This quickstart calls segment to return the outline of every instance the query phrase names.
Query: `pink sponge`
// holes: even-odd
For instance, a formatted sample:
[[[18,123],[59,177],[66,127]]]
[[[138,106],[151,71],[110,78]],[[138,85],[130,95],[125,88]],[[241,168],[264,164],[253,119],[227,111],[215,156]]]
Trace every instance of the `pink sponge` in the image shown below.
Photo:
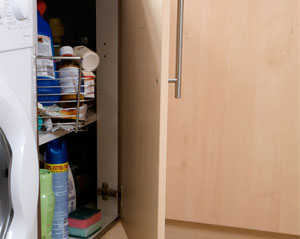
[[[80,208],[70,213],[69,216],[68,223],[69,221],[69,227],[79,228],[81,229],[85,229],[89,227],[100,220],[102,215],[101,211],[96,209],[84,208]]]

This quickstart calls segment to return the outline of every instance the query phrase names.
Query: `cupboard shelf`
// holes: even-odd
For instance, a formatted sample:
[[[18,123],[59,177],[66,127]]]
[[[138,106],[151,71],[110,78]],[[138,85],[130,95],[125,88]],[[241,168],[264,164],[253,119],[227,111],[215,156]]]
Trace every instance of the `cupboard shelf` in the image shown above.
[[[51,132],[43,134],[39,134],[39,145],[42,145],[51,141],[73,132],[74,131],[69,131],[61,129],[58,130],[54,132]],[[87,121],[85,122],[85,126],[86,126],[92,123],[96,122],[97,118],[95,110],[89,109],[87,113]]]

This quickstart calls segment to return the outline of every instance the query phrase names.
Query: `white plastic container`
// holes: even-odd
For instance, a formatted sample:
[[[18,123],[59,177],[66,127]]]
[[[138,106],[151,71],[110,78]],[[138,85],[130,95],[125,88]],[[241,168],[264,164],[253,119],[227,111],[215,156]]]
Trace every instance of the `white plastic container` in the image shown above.
[[[88,48],[84,46],[77,46],[73,48],[75,57],[76,56],[78,56],[82,57],[83,61],[82,62],[82,66],[84,70],[93,71],[97,68],[100,62],[100,59],[98,55],[94,52]]]
[[[69,213],[75,210],[76,208],[76,192],[74,180],[72,172],[69,166],[68,171],[68,199]]]

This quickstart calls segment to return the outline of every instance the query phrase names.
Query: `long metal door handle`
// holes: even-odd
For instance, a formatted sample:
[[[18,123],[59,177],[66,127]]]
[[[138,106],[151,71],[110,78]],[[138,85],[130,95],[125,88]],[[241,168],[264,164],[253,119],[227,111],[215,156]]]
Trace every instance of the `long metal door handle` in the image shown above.
[[[183,39],[183,25],[184,5],[184,0],[178,0],[178,21],[177,26],[178,24],[177,35],[177,61],[176,74],[176,78],[174,79],[169,79],[168,82],[171,83],[175,83],[176,88],[175,97],[175,98],[179,99],[181,98],[181,94],[182,74],[182,59]]]

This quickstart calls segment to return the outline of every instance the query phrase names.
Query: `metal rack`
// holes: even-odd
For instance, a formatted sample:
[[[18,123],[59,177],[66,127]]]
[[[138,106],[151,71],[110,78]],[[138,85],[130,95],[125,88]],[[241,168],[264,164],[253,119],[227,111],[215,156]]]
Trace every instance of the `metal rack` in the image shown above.
[[[72,132],[84,131],[84,128],[88,119],[80,120],[80,118],[85,118],[80,115],[80,109],[84,111],[84,103],[87,104],[85,107],[88,108],[88,104],[90,102],[94,100],[93,98],[87,98],[81,99],[81,96],[87,95],[87,93],[81,92],[82,88],[84,90],[88,87],[92,87],[93,91],[88,93],[88,94],[95,93],[96,82],[95,84],[96,77],[91,77],[93,78],[83,76],[82,61],[82,57],[70,56],[57,56],[51,57],[41,56],[37,56],[35,61],[42,60],[50,60],[55,62],[53,63],[58,63],[64,60],[71,60],[79,62],[78,74],[78,78],[71,78],[61,77],[61,70],[53,70],[53,79],[46,78],[42,78],[38,77],[38,73],[45,72],[49,72],[49,69],[37,69],[37,102],[41,104],[46,104],[49,106],[43,106],[45,109],[45,111],[39,108],[38,109],[37,115],[43,120],[43,124],[39,124],[39,126],[42,126],[43,130],[39,130],[39,134],[49,133],[49,130],[45,129],[47,125],[44,120],[50,119],[55,121],[51,126],[55,126],[55,130],[62,129],[67,129]],[[61,97],[68,95],[77,95],[75,100],[50,100],[38,101],[39,97],[47,97],[56,96]],[[72,88],[75,90],[70,92],[64,93],[38,93],[40,89],[50,89],[52,88],[61,89]],[[56,106],[60,109],[59,113],[71,111],[77,113],[65,115],[56,115],[50,114],[57,111],[51,112],[51,107],[48,105]],[[56,86],[50,85],[45,85],[39,86],[38,81],[41,83],[42,81],[49,82],[53,80],[60,83]],[[65,103],[71,103],[75,106],[66,108],[57,106],[62,104]],[[94,83],[89,85],[84,84],[84,80],[90,80],[94,78]],[[68,86],[62,85],[64,81],[70,81],[72,86]],[[83,72],[92,72],[86,70]],[[86,110],[84,114],[86,114]]]

